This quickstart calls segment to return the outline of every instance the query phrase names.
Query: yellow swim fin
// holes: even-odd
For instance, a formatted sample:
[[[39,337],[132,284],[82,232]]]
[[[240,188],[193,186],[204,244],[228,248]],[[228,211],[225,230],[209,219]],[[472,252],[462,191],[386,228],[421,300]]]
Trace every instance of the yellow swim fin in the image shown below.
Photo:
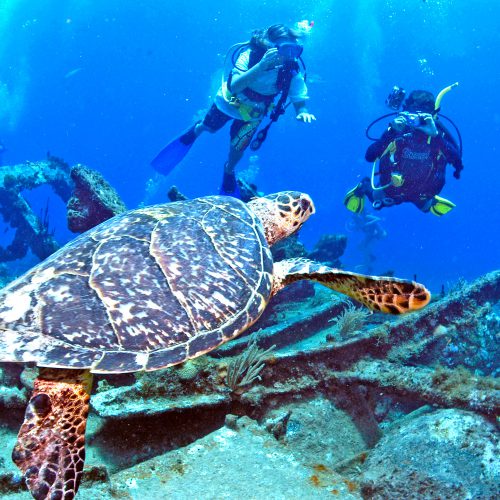
[[[359,185],[350,190],[346,195],[344,199],[344,204],[348,210],[354,213],[358,214],[362,212],[364,207],[364,194],[360,193],[360,185]]]
[[[437,216],[441,216],[446,214],[453,209],[456,205],[450,201],[446,199],[436,195],[432,204],[430,208],[430,212]]]

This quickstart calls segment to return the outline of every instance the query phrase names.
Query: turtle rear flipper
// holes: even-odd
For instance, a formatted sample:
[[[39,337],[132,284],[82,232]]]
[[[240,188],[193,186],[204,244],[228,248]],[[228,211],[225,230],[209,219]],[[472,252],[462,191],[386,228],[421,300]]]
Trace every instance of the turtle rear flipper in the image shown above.
[[[85,459],[85,430],[88,412],[92,379],[90,373],[86,370],[52,369],[41,369],[39,377],[35,381],[34,390],[25,413],[25,419],[19,431],[17,442],[12,455],[13,460],[22,472],[29,490],[33,497],[37,499],[55,498],[70,499],[74,497],[78,489]]]
[[[344,294],[360,302],[372,310],[393,314],[400,314],[420,309],[429,303],[431,295],[429,291],[422,285],[415,282],[389,277],[368,276],[331,268],[316,262],[305,259],[289,259],[274,263],[273,277],[273,294],[292,282],[306,279],[315,281],[336,291]]]

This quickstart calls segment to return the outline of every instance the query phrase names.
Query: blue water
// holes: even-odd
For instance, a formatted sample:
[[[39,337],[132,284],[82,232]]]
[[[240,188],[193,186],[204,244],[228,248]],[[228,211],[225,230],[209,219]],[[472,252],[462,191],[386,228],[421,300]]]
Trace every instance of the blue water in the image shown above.
[[[462,277],[470,280],[499,267],[499,179],[498,156],[500,124],[500,69],[498,64],[500,4],[487,0],[400,1],[360,0],[355,2],[314,0],[259,2],[245,0],[198,2],[133,1],[1,0],[0,5],[0,138],[8,149],[3,155],[4,165],[44,159],[48,151],[72,164],[83,163],[101,172],[118,191],[130,209],[141,203],[165,202],[167,188],[174,183],[189,197],[217,193],[228,146],[228,129],[200,138],[182,164],[167,179],[158,178],[148,164],[162,146],[208,108],[219,83],[225,52],[234,43],[248,39],[251,30],[279,22],[291,24],[305,18],[316,22],[304,50],[310,96],[309,108],[318,118],[311,126],[296,121],[291,110],[274,126],[259,153],[257,184],[266,193],[290,188],[308,192],[316,202],[317,213],[302,230],[301,238],[310,248],[322,233],[344,233],[351,216],[342,203],[345,192],[371,171],[363,155],[369,143],[364,134],[367,123],[389,110],[383,106],[386,96],[395,83],[409,90],[421,88],[436,92],[456,81],[461,84],[444,97],[441,109],[457,123],[463,136],[465,169],[460,182],[451,177],[451,167],[442,195],[458,204],[455,210],[439,219],[408,204],[377,213],[388,236],[374,245],[374,273],[394,270],[399,277],[417,278],[435,290]],[[342,262],[347,269],[360,269],[364,256],[357,246],[362,235],[349,231],[349,243]],[[68,238],[63,212],[54,200],[52,222],[60,239]],[[248,164],[248,154],[241,164],[243,170]]]

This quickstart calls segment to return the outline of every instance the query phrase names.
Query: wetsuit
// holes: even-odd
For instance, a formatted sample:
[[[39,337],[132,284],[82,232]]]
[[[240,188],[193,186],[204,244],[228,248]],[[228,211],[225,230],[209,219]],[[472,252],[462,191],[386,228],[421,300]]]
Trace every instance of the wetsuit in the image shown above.
[[[452,164],[455,169],[454,175],[458,178],[463,167],[459,149],[453,137],[440,121],[436,119],[437,136],[431,138],[421,130],[410,128],[399,133],[390,127],[384,133],[381,138],[368,147],[365,155],[366,161],[373,162],[380,158],[378,186],[387,186],[380,193],[372,190],[368,178],[363,181],[365,193],[371,202],[377,199],[381,202],[380,208],[389,204],[399,204],[406,201],[412,202],[422,210],[428,210],[430,200],[436,195],[440,193],[445,183],[445,170],[448,163]],[[391,174],[398,174],[402,176],[403,182],[401,186],[394,186],[391,182]],[[395,146],[395,151],[388,148],[392,142]]]

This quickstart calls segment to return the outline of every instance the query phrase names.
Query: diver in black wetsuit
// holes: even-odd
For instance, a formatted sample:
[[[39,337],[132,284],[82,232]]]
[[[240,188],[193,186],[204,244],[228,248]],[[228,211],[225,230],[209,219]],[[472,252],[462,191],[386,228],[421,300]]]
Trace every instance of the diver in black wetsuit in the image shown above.
[[[420,210],[440,216],[449,212],[456,205],[438,195],[445,185],[445,171],[447,163],[454,166],[454,178],[459,179],[463,167],[460,150],[454,138],[438,118],[434,96],[430,92],[419,90],[411,93],[405,101],[403,109],[390,124],[381,137],[368,147],[365,157],[368,162],[379,162],[379,171],[370,178],[366,177],[357,186],[347,193],[344,203],[349,210],[359,214],[363,209],[365,195],[376,209],[408,202],[415,204]],[[374,182],[374,175],[379,175],[378,187]]]

